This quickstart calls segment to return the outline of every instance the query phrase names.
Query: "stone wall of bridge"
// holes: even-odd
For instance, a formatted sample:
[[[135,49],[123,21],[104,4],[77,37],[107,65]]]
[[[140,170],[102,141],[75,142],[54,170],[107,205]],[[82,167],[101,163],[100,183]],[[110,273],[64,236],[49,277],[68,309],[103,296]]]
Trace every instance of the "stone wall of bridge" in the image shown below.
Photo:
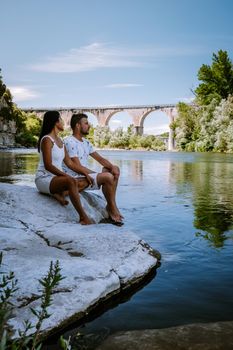
[[[169,125],[173,122],[176,117],[177,113],[176,105],[166,104],[162,105],[156,105],[134,106],[126,106],[104,107],[100,107],[92,108],[94,107],[70,108],[53,108],[54,109],[59,111],[64,121],[65,127],[67,130],[70,126],[70,120],[73,113],[90,113],[96,117],[98,124],[103,127],[108,126],[109,122],[114,115],[120,112],[125,112],[129,114],[132,118],[132,123],[134,126],[135,133],[141,135],[143,134],[144,122],[147,116],[151,113],[155,111],[161,111],[165,113],[169,119]],[[168,150],[174,150],[174,134],[172,129],[170,127],[169,133],[168,146]],[[52,108],[47,109],[24,109],[24,111],[28,111],[36,113],[41,118],[46,110],[52,110]]]

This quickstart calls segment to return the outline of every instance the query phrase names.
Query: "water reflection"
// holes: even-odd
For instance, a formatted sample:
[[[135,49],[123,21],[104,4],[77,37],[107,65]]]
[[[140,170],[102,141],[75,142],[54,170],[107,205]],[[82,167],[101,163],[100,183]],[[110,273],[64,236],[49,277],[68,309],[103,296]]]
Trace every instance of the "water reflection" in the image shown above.
[[[194,227],[199,230],[196,234],[198,236],[208,240],[212,246],[218,248],[223,247],[225,240],[229,238],[230,231],[233,227],[233,186],[231,185],[233,177],[233,162],[211,161],[199,161],[199,162],[189,163],[171,163],[171,171],[170,178],[173,183],[175,182],[177,186],[177,193],[181,195],[187,195],[191,190],[194,210]],[[212,156],[208,155],[208,160]]]
[[[0,163],[0,176],[9,176],[13,174],[13,165],[15,162],[15,155],[11,153],[3,153],[1,154]]]
[[[169,187],[175,190],[176,195],[184,201],[188,200],[186,206],[193,205],[193,226],[197,230],[196,236],[205,238],[213,246],[217,248],[222,248],[226,240],[232,237],[233,223],[233,188],[232,184],[233,174],[233,155],[199,154],[190,154],[146,153],[142,152],[136,153],[130,152],[120,153],[114,153],[102,154],[112,162],[120,167],[122,175],[121,180],[121,185],[126,186],[138,184],[146,191],[147,184],[155,184],[155,189],[150,187],[150,191],[147,194],[147,202],[153,204],[166,194],[168,199],[174,193],[169,193]],[[5,182],[29,181],[33,182],[38,162],[38,153],[26,149],[24,154],[15,152],[0,152],[0,181]],[[99,171],[101,168],[90,157],[89,167]]]
[[[124,174],[125,177],[129,177],[135,181],[135,182],[139,182],[143,180],[143,160],[139,159],[113,159],[115,158],[109,160],[114,163],[116,165],[121,169],[121,174]],[[89,167],[97,171],[101,171],[101,168],[90,156],[89,161]],[[109,156],[108,155],[105,157],[109,159]]]
[[[37,153],[38,152],[28,153],[30,150],[26,153],[4,152],[0,152],[0,177],[10,177],[16,174],[29,174],[34,175],[36,171],[37,166],[39,157]],[[127,174],[131,178],[136,181],[141,181],[143,178],[143,160],[134,160],[136,159],[126,160],[117,159],[113,162],[120,167],[122,173]],[[100,171],[101,168],[90,156],[89,161],[89,167],[95,170]]]
[[[28,152],[24,154],[15,152],[0,152],[0,174],[1,182],[12,182],[16,181],[21,178],[21,175],[29,174],[33,176],[34,176],[35,173],[37,168],[38,160],[39,158],[37,153],[36,152],[32,153],[28,153]]]

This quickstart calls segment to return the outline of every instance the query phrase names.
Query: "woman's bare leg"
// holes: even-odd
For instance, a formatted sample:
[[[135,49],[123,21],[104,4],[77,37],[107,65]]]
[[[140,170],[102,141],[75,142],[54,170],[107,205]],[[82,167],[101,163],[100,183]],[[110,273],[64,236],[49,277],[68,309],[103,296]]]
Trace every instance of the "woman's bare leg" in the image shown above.
[[[80,217],[80,223],[83,225],[87,225],[92,223],[92,222],[87,215],[84,210],[81,203],[79,193],[77,190],[77,183],[75,179],[69,176],[54,176],[50,184],[50,191],[52,194],[59,193],[63,192],[68,190],[69,196],[72,203],[74,207],[78,213]]]
[[[64,198],[69,195],[68,191],[64,191],[60,193],[54,193],[53,196],[60,204],[64,206],[69,204],[69,201]],[[78,192],[82,192],[83,190],[89,186],[89,184],[86,178],[78,178],[76,179]]]
[[[76,178],[78,189],[79,192],[81,192],[86,188],[90,185],[89,184],[86,178]]]
[[[64,205],[68,205],[69,203],[65,198],[65,193],[63,192],[61,193],[54,193],[53,196],[60,204],[64,206]]]

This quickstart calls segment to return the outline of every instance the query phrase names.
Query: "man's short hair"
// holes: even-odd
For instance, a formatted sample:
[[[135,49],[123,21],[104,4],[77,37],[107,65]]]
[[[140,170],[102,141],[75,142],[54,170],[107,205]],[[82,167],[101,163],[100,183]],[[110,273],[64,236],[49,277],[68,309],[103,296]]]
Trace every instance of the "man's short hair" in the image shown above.
[[[82,120],[80,119],[87,118],[89,117],[86,114],[82,113],[77,113],[73,114],[71,118],[70,125],[73,131],[77,123],[78,123]]]

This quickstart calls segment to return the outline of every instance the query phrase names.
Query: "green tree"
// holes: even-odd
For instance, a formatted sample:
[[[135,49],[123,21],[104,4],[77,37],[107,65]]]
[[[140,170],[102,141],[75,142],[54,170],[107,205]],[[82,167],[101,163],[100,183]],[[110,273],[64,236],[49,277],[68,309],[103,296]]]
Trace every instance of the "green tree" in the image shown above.
[[[100,126],[96,126],[95,130],[94,128],[93,131],[93,138],[92,138],[95,145],[96,146],[102,148],[106,146],[109,142],[111,137],[111,133],[109,127],[107,126],[104,127]]]
[[[16,142],[23,146],[28,147],[36,147],[38,141],[38,137],[40,132],[41,126],[42,121],[35,115],[31,113],[28,114],[19,110],[15,112],[15,117],[17,113],[17,116],[16,121],[17,129]]]
[[[0,70],[0,107],[1,115],[4,119],[9,120],[13,119],[14,118],[13,107],[12,96],[9,89],[6,86],[3,82],[3,80],[1,74],[1,67]]]
[[[89,131],[89,135],[88,133],[87,138],[93,145],[94,141],[94,134],[95,130],[92,124],[91,125],[90,130]]]
[[[198,103],[202,105],[206,105],[210,103],[213,99],[217,99],[220,103],[220,99],[227,98],[229,94],[233,94],[233,66],[232,62],[228,56],[227,51],[219,50],[217,54],[213,53],[213,61],[211,66],[204,64],[201,67],[198,72],[198,79],[203,82],[196,88],[195,92]]]
[[[171,126],[175,130],[176,145],[178,150],[185,150],[194,151],[195,145],[195,140],[198,139],[200,129],[198,109],[194,106],[188,105],[184,103],[178,103],[178,116]]]

